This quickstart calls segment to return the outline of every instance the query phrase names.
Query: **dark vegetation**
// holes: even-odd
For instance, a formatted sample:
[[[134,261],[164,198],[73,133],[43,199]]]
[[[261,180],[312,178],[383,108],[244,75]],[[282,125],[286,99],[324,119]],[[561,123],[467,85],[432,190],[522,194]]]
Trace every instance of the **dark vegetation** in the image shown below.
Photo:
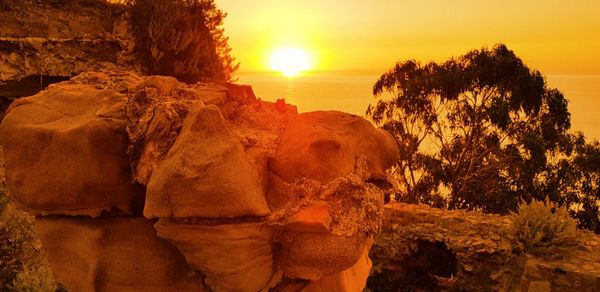
[[[221,25],[226,14],[217,8],[213,0],[130,0],[125,3],[130,8],[132,15],[132,22],[136,44],[136,51],[146,72],[150,74],[166,75],[173,76],[184,82],[193,83],[199,81],[228,81],[232,79],[232,74],[237,70],[239,66],[230,54],[231,50],[228,44],[228,40]]]
[[[0,190],[0,291],[65,291],[62,287],[56,283],[53,277],[40,242],[33,228],[33,217],[23,211],[17,209],[4,194],[4,190]]]
[[[401,62],[380,77],[373,87],[373,93],[379,100],[367,109],[367,115],[378,125],[392,133],[399,144],[400,158],[393,170],[393,176],[399,180],[398,197],[401,201],[430,204],[440,208],[474,210],[505,214],[516,210],[521,201],[543,200],[547,197],[550,201],[566,207],[579,222],[579,226],[600,233],[600,223],[597,203],[600,199],[600,143],[587,143],[582,134],[570,134],[570,114],[567,107],[568,101],[559,90],[547,87],[544,76],[538,71],[531,70],[506,45],[498,45],[491,49],[486,48],[471,51],[464,55],[439,64],[434,62],[423,65],[415,61]]]

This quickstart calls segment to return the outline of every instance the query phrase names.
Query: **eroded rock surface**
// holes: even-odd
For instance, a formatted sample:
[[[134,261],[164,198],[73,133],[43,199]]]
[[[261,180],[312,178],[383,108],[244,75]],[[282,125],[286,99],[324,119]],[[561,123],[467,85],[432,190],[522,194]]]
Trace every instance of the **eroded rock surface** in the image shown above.
[[[152,221],[142,218],[109,218],[99,219],[38,217],[35,221],[35,228],[48,254],[49,261],[56,278],[71,291],[205,291],[201,276],[186,264],[185,260],[174,246],[156,236]]]
[[[131,182],[129,160],[125,152],[128,144],[128,138],[125,132],[127,120],[124,108],[127,96],[113,89],[99,89],[95,86],[70,81],[33,96],[17,100],[10,107],[0,126],[0,138],[5,150],[5,163],[8,187],[13,198],[32,213],[36,215],[56,214],[98,216],[103,212],[115,210],[128,214],[141,211],[143,207],[143,190]]]
[[[132,243],[169,246],[173,249],[158,248],[157,254],[148,254],[149,270],[156,269],[161,276],[137,287],[152,289],[161,281],[176,285],[204,285],[215,291],[284,291],[292,282],[298,288],[353,291],[362,289],[370,263],[365,254],[382,224],[383,190],[370,182],[387,180],[384,171],[396,160],[397,150],[393,138],[357,116],[338,112],[320,112],[297,115],[296,108],[281,101],[271,103],[256,99],[250,87],[230,84],[205,84],[185,85],[170,77],[154,76],[144,77],[125,71],[85,72],[13,104],[0,128],[0,135],[7,160],[6,169],[10,196],[37,215],[43,241],[47,242],[58,280],[75,290],[107,291],[135,287],[137,281],[145,281],[146,269],[138,275],[129,272],[126,256],[143,257],[148,251],[131,249]],[[168,275],[161,260],[174,249],[185,263],[174,259],[167,268],[177,271]],[[188,265],[201,277],[182,277]],[[73,275],[66,274],[67,265],[78,266],[81,272]],[[156,220],[155,235],[148,232],[149,219]],[[64,243],[57,242],[57,233],[66,236]],[[125,265],[123,275],[116,272],[120,265]],[[125,236],[128,227],[132,229],[131,239]],[[91,216],[78,218],[65,217],[73,215]],[[67,252],[71,245],[77,250]]]
[[[358,116],[334,111],[318,112],[303,113],[289,123],[281,139],[281,145],[276,156],[271,163],[272,171],[285,181],[292,182],[300,178],[309,178],[325,183],[353,172],[357,166],[357,161],[364,155],[369,176],[376,178],[385,178],[384,170],[392,166],[398,159],[398,154],[396,142],[388,132],[374,128],[371,123]]]
[[[257,169],[250,162],[238,138],[229,128],[219,109],[213,105],[206,106],[202,103],[197,103],[189,111],[178,137],[166,156],[157,166],[148,183],[147,200],[144,214],[148,217],[220,217],[265,216],[270,213]]]
[[[372,290],[397,291],[406,291],[422,290],[431,291],[446,290],[479,291],[600,291],[600,237],[588,231],[581,231],[581,243],[579,247],[544,257],[529,255],[515,249],[509,235],[511,223],[510,217],[472,212],[443,210],[423,205],[398,204],[386,205],[384,231],[379,235],[371,252],[371,257],[374,263],[373,275],[369,280],[369,286]]]
[[[38,91],[50,82],[61,81],[61,78],[68,78],[85,71],[107,68],[133,68],[136,62],[132,58],[134,43],[125,10],[102,0],[90,0],[70,1],[7,0],[0,2],[0,97],[17,97],[30,95]]]

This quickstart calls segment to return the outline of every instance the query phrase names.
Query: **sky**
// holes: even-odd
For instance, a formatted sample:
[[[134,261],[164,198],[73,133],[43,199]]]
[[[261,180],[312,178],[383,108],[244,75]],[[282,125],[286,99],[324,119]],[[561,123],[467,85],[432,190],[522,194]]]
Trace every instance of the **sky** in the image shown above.
[[[569,1],[547,0],[498,0],[494,1],[474,0],[259,0],[216,0],[217,5],[228,14],[224,26],[226,34],[229,38],[233,56],[241,63],[240,72],[270,70],[269,59],[273,52],[282,47],[296,47],[306,51],[312,63],[312,70],[385,70],[391,67],[398,61],[413,59],[423,62],[440,61],[463,54],[472,49],[504,43],[529,65],[545,74],[600,74],[600,0],[573,0]]]

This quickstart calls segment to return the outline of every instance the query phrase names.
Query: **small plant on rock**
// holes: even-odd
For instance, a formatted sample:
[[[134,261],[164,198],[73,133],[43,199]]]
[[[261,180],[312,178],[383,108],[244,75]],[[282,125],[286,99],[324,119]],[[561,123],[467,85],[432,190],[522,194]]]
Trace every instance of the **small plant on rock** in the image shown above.
[[[567,208],[556,206],[548,200],[544,201],[533,200],[530,204],[520,203],[518,213],[511,213],[512,221],[512,237],[517,248],[529,253],[540,256],[549,255],[562,250],[572,247],[577,246],[579,242],[578,236],[577,223],[569,214]]]

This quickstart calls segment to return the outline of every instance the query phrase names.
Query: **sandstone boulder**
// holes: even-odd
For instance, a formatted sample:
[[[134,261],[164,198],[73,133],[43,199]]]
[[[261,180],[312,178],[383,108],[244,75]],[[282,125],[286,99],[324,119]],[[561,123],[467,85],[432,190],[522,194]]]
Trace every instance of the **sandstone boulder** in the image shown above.
[[[266,216],[270,211],[267,205],[262,184],[256,168],[250,163],[237,137],[231,132],[217,107],[196,104],[190,110],[185,120],[179,136],[163,161],[161,161],[151,177],[148,185],[146,203],[144,213],[146,217],[217,217]]]
[[[290,182],[302,177],[309,178],[323,182],[328,182],[338,177],[342,177],[354,171],[358,160],[362,157],[366,158],[369,174],[378,180],[385,176],[384,171],[397,161],[398,155],[396,142],[390,134],[382,130],[376,129],[371,123],[356,115],[332,111],[320,111],[300,114],[296,119],[291,120],[281,138],[281,143],[276,157],[271,163],[271,170],[285,181]]]
[[[66,218],[42,218],[35,219],[36,231],[48,253],[48,258],[56,279],[66,287],[68,291],[182,291],[206,291],[203,286],[201,277],[191,269],[177,249],[167,242],[157,237],[151,221],[141,218],[114,218],[104,219]]]
[[[54,86],[36,95],[18,100],[12,104],[0,126],[0,138],[4,149],[8,188],[14,200],[35,214],[57,214],[99,216],[102,212],[117,209],[126,214],[143,207],[143,194],[139,188],[132,184],[128,158],[125,151],[128,143],[125,127],[127,123],[124,107],[126,96],[110,89],[98,89],[89,85],[76,84],[69,82]]]
[[[370,239],[366,233],[352,237],[329,235],[331,234],[313,233],[286,232],[281,240],[283,248],[280,260],[280,267],[287,277],[311,280],[317,280],[325,276],[336,274],[353,266],[360,258]]]
[[[333,275],[325,276],[318,280],[311,283],[302,290],[302,292],[326,292],[330,291],[351,292],[361,292],[365,286],[372,266],[372,262],[369,258],[369,252],[373,241],[371,239],[365,247],[361,256],[357,262],[351,267],[337,274]]]
[[[179,223],[161,218],[155,226],[159,236],[172,242],[184,255],[189,264],[206,276],[205,283],[215,291],[260,291],[268,286],[275,274],[272,246],[272,230],[262,223],[245,223],[214,225]]]

